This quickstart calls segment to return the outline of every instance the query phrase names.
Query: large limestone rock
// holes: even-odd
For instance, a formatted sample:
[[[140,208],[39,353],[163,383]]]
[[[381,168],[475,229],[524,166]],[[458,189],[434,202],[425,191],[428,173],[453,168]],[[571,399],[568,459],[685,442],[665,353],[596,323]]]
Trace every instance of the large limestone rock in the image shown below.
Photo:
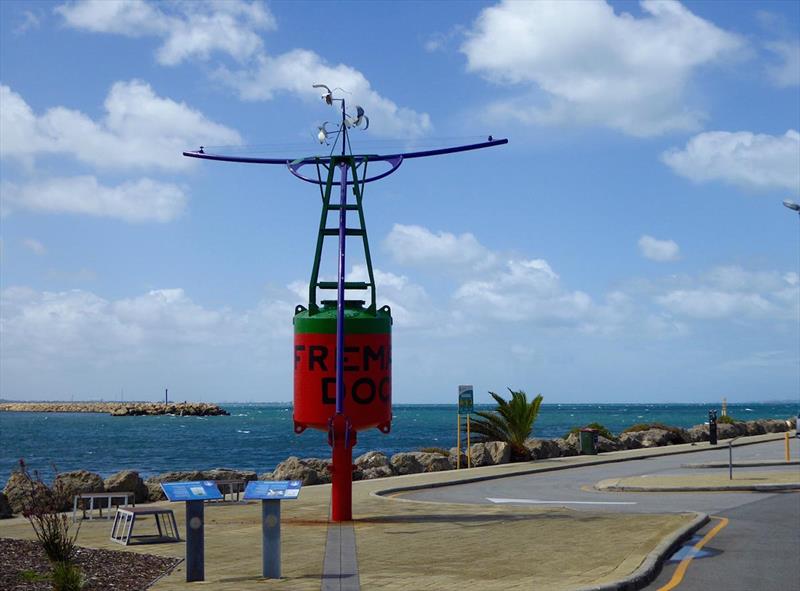
[[[452,469],[457,469],[459,466],[459,460],[460,462],[460,467],[463,468],[467,466],[467,457],[464,451],[455,447],[450,448],[448,458]]]
[[[303,463],[317,471],[318,483],[323,484],[332,482],[332,474],[329,468],[331,464],[331,460],[327,459],[313,458],[305,458],[301,460]],[[278,480],[277,476],[275,479]]]
[[[171,471],[147,478],[144,483],[148,490],[148,500],[154,502],[167,499],[166,498],[160,485],[161,482],[182,482],[202,480],[205,479],[203,473],[199,471]]]
[[[473,444],[470,448],[472,466],[477,467],[504,464],[510,462],[511,450],[509,444],[504,442],[491,441],[487,442]]]
[[[298,480],[302,481],[303,485],[312,485],[324,483],[327,476],[328,482],[330,477],[327,470],[327,462],[313,458],[303,459],[291,456],[279,464],[272,473],[272,480]]]
[[[421,452],[410,452],[415,454],[419,462],[423,467],[423,472],[431,472],[444,471],[452,469],[449,458],[443,454],[439,453]]]
[[[50,497],[49,490],[44,484],[31,480],[26,477],[19,471],[15,471],[11,473],[3,491],[13,514],[21,513],[32,504],[31,502],[34,497],[41,498]]]
[[[73,496],[83,493],[89,493],[104,492],[104,481],[99,475],[85,470],[77,470],[68,472],[61,473],[56,476],[53,486],[53,490],[58,492],[62,505],[62,510],[70,510],[73,506]]]
[[[625,446],[622,442],[609,439],[598,434],[598,442],[597,444],[598,452],[604,453],[605,452],[617,451],[625,449]]]
[[[390,460],[391,465],[394,472],[399,475],[423,473],[424,469],[417,456],[417,452],[400,452],[392,456]]]
[[[626,449],[648,448],[683,443],[685,442],[686,438],[681,432],[672,431],[656,428],[652,428],[643,431],[625,432],[620,435],[620,441]]]
[[[273,476],[273,472],[266,472],[259,475],[258,480],[263,481],[269,481],[274,480]]]
[[[205,480],[241,480],[246,483],[250,481],[257,480],[258,477],[255,471],[244,471],[227,468],[216,468],[209,470],[204,470],[203,472]]]
[[[0,492],[0,519],[11,518],[13,514],[10,504],[7,497],[4,493]]]
[[[389,458],[384,453],[376,451],[369,451],[355,459],[355,464],[357,467],[354,479],[358,474],[358,479],[372,479],[388,477],[394,474]]]
[[[527,439],[525,442],[525,446],[533,460],[537,460],[553,458],[561,456],[561,449],[556,440],[546,439]]]
[[[108,492],[130,492],[134,493],[135,503],[141,503],[146,502],[148,498],[148,489],[143,480],[136,471],[127,470],[123,470],[112,475],[104,480],[104,489]]]
[[[709,440],[709,429],[707,425],[696,425],[686,430],[686,437],[688,442],[694,443],[701,442]]]
[[[577,436],[572,433],[567,439],[559,438],[553,440],[559,448],[560,452],[560,456],[565,457],[579,455],[579,449],[577,445]]]

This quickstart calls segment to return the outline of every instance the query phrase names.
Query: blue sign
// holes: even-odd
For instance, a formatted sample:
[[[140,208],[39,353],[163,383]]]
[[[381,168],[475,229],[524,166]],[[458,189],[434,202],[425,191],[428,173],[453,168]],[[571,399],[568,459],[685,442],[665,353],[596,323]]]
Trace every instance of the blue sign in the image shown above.
[[[173,502],[182,501],[213,500],[223,499],[223,497],[214,481],[191,481],[187,482],[181,482],[161,483],[161,487],[166,495],[168,500]]]
[[[473,389],[472,385],[459,385],[458,410],[458,415],[468,415],[474,412],[473,409]]]
[[[251,481],[248,483],[244,493],[244,499],[257,499],[266,500],[277,499],[289,500],[298,498],[302,484],[301,480],[294,480],[290,481]]]

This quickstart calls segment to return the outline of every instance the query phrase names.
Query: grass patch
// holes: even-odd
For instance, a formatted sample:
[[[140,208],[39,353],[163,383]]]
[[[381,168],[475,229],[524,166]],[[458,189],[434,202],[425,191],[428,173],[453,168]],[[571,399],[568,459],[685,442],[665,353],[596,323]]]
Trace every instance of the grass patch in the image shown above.
[[[595,422],[590,423],[583,427],[575,427],[570,430],[564,437],[566,439],[572,434],[579,436],[580,429],[584,428],[588,428],[596,430],[600,436],[613,441],[617,441],[618,437],[616,436],[603,425]]]
[[[19,576],[22,581],[35,583],[36,582],[46,582],[51,580],[51,576],[47,574],[40,573],[30,569],[26,569],[19,572]]]

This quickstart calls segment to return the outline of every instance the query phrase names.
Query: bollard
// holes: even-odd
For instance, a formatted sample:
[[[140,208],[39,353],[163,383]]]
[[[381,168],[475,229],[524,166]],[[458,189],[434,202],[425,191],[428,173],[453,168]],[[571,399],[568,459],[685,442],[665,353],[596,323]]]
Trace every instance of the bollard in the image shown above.
[[[709,441],[710,445],[717,445],[717,414],[715,410],[710,410],[708,414],[709,416]]]
[[[200,500],[186,502],[186,582],[204,581],[204,501]]]
[[[785,460],[787,463],[790,462],[790,442],[789,435],[788,431],[786,432],[785,433]]]
[[[280,511],[280,500],[274,499],[268,500],[263,498],[262,503],[262,576],[266,578],[280,579],[281,575],[281,544]]]

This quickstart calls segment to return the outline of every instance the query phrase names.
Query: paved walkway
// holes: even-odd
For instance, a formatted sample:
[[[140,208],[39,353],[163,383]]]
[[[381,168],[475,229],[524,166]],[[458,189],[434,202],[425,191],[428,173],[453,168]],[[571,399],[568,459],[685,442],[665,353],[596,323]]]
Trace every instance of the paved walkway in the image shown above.
[[[679,514],[608,513],[591,510],[575,511],[569,508],[413,502],[375,494],[388,488],[442,486],[465,478],[500,484],[510,475],[552,470],[675,453],[694,449],[686,446],[581,457],[399,477],[354,483],[354,523],[328,528],[330,485],[306,487],[297,501],[284,501],[282,512],[283,580],[266,581],[260,577],[260,506],[256,503],[206,506],[206,584],[215,590],[284,589],[321,589],[323,584],[338,591],[354,584],[356,560],[360,587],[366,590],[439,590],[471,588],[486,590],[573,589],[617,580],[635,571],[659,542],[689,522],[693,515]],[[85,522],[78,542],[84,546],[117,550],[124,548],[109,541],[110,526],[106,523]],[[32,538],[31,528],[24,519],[0,521],[0,536]],[[123,550],[182,557],[186,546],[182,543],[130,547]],[[182,565],[152,588],[165,591],[189,588]],[[185,520],[182,504],[173,504],[181,531]],[[347,547],[354,547],[356,552],[347,557]]]

